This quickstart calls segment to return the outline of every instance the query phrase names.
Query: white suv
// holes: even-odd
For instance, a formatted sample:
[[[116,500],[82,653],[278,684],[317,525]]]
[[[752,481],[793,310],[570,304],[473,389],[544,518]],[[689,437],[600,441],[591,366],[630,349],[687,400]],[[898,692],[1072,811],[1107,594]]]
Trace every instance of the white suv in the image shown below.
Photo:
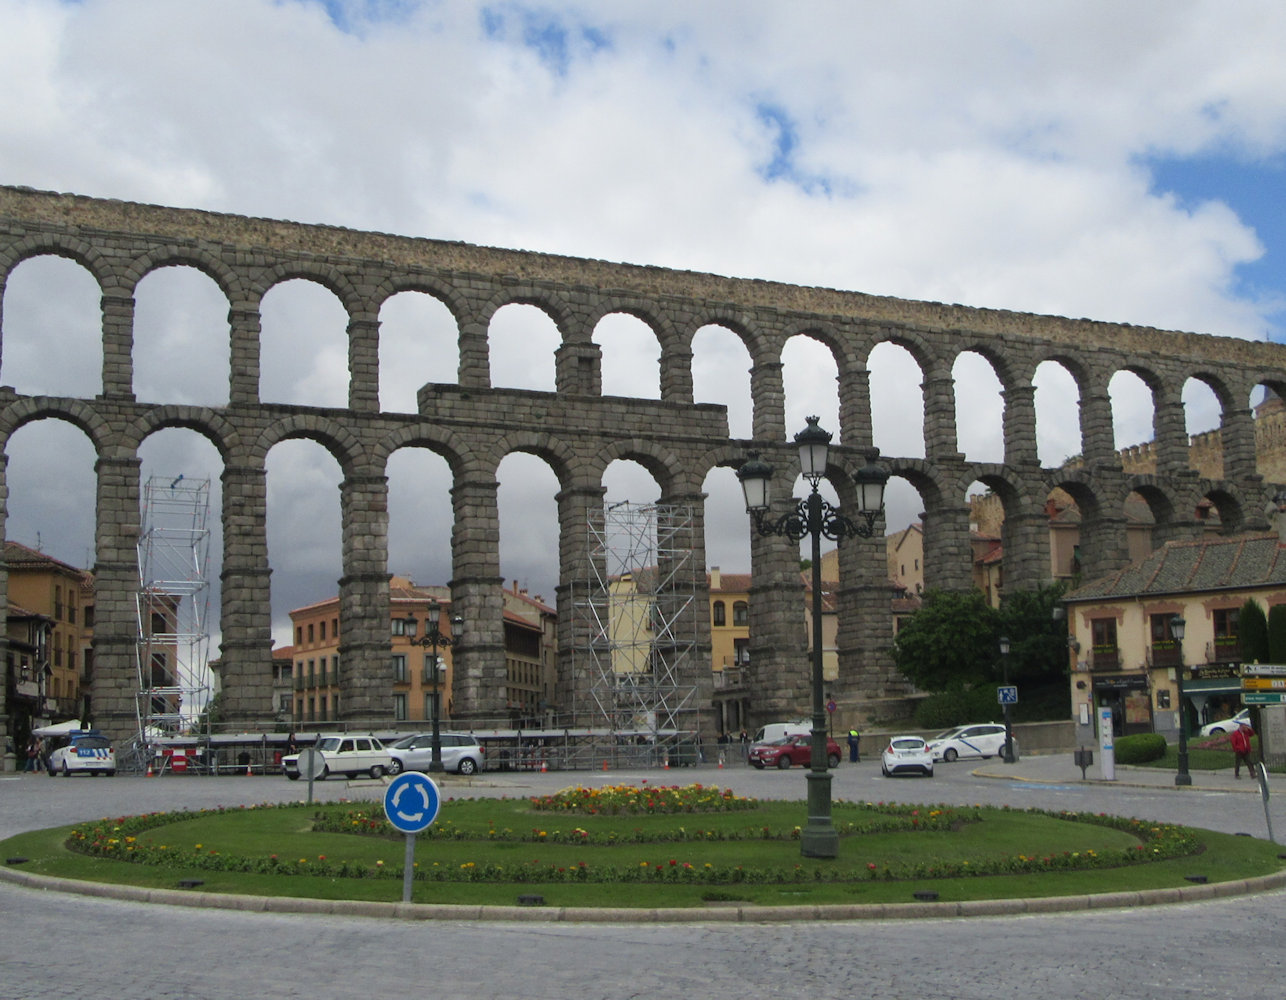
[[[378,779],[391,770],[392,757],[380,740],[372,736],[328,736],[320,739],[314,748],[320,752],[325,764],[318,778],[323,779],[332,774],[344,774],[351,777],[364,773]],[[283,756],[282,767],[289,780],[299,780],[298,754]]]
[[[97,730],[83,730],[69,734],[69,743],[53,751],[49,759],[49,772],[51,776],[59,774],[69,777],[74,773],[101,774],[112,777],[116,771],[116,758],[110,740]]]

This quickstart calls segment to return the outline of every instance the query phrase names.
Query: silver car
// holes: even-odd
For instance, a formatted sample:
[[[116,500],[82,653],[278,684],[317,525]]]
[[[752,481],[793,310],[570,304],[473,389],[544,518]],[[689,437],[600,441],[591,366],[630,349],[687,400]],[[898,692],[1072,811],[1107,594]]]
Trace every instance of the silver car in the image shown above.
[[[485,768],[485,750],[473,735],[459,733],[440,733],[441,758],[444,770],[469,776]],[[392,759],[387,773],[395,775],[404,770],[428,772],[432,759],[432,746],[433,738],[431,734],[414,734],[397,741],[388,748]]]

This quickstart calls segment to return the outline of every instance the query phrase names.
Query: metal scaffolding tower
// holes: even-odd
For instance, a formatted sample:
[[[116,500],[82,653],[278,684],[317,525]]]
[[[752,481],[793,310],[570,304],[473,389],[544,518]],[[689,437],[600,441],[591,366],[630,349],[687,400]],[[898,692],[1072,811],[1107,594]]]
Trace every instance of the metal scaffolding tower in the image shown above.
[[[691,507],[623,502],[587,511],[589,578],[573,584],[573,610],[577,618],[572,663],[577,691],[589,690],[589,726],[606,726],[611,732],[658,733],[695,730],[698,710],[696,683],[698,639],[694,607],[701,572],[688,542],[695,517]]]
[[[191,732],[205,712],[214,692],[208,658],[209,583],[207,573],[210,536],[208,525],[210,480],[189,480],[179,477],[151,477],[144,486],[142,497],[142,530],[137,548],[140,585],[137,594],[138,743],[143,748],[163,735]]]

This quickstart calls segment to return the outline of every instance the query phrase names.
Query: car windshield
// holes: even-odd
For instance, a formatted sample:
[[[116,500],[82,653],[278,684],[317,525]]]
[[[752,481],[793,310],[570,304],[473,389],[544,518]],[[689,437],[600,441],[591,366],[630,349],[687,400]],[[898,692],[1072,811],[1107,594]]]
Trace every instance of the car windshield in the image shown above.
[[[895,750],[913,750],[922,749],[924,745],[923,739],[915,738],[902,738],[900,739],[894,739],[891,744]]]
[[[75,746],[78,748],[93,749],[110,749],[111,745],[107,738],[99,736],[81,737],[75,740]]]
[[[409,736],[404,737],[391,745],[391,748],[398,749],[410,749],[414,748],[415,741],[419,738],[418,735],[414,734]]]
[[[961,732],[964,727],[955,727],[939,734],[933,739],[939,741],[954,738]]]
[[[341,743],[341,738],[337,737],[331,737],[320,740],[317,745],[318,749],[325,751],[338,751]]]

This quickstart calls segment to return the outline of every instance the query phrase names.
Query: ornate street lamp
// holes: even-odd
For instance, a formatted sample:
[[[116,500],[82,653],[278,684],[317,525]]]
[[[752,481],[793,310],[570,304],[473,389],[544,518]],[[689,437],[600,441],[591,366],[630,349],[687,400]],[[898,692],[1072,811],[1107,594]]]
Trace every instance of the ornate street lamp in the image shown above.
[[[430,600],[427,610],[424,636],[417,639],[418,622],[412,614],[404,620],[405,635],[411,644],[431,649],[433,684],[431,752],[430,773],[444,772],[441,750],[439,681],[441,666],[438,656],[438,648],[452,646],[455,640],[440,630],[440,604],[435,600]],[[457,636],[463,623],[463,617],[456,616],[451,619],[453,630]]]
[[[1013,750],[1011,718],[1011,705],[1008,700],[1002,704],[1005,729],[1005,739],[1002,749],[1002,761],[1012,764],[1015,760]],[[1008,687],[1008,657],[1010,650],[1010,641],[1007,636],[1000,636],[998,642],[1002,665],[1003,684]]]
[[[774,520],[766,517],[771,504],[770,485],[773,469],[753,451],[737,473],[754,526],[761,535],[785,536],[797,542],[811,535],[812,577],[812,693],[813,709],[810,771],[808,775],[808,822],[801,834],[801,854],[806,857],[831,858],[838,857],[838,834],[831,819],[831,776],[828,770],[826,711],[824,707],[822,613],[821,536],[839,542],[848,537],[871,537],[883,508],[884,489],[890,472],[873,461],[878,452],[871,450],[865,467],[855,475],[860,521],[849,520],[819,494],[818,483],[825,476],[831,434],[818,427],[818,416],[808,416],[806,428],[795,435],[803,475],[812,487],[806,500],[796,500],[794,509]]]
[[[1184,668],[1182,644],[1186,626],[1185,620],[1178,614],[1170,619],[1170,633],[1175,642],[1178,655],[1178,662],[1176,666],[1176,677],[1179,731],[1178,741],[1178,768],[1174,782],[1176,786],[1190,786],[1192,781],[1189,771],[1185,707],[1184,702]]]

